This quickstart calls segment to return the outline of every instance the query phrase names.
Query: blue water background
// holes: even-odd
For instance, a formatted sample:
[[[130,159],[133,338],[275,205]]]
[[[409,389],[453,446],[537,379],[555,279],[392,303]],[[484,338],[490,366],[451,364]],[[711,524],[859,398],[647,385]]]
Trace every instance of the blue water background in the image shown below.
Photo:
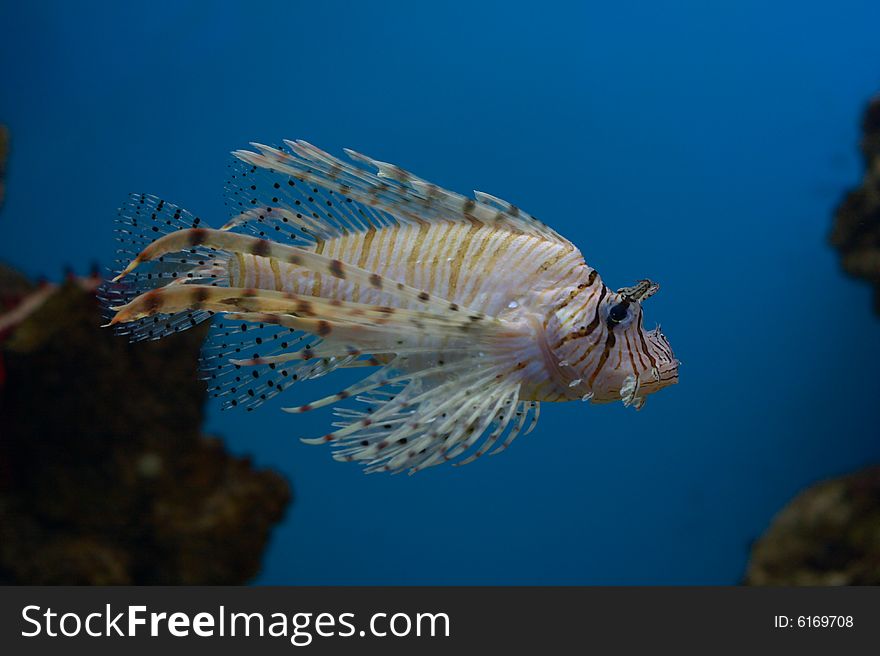
[[[879,461],[880,329],[867,285],[844,277],[826,240],[835,204],[861,177],[858,122],[866,101],[880,89],[880,4],[873,2],[470,3],[224,3],[185,1],[170,3],[0,3],[0,121],[9,124],[14,139],[6,205],[0,214],[0,258],[32,274],[60,278],[64,264],[84,273],[93,261],[111,263],[114,210],[131,190],[157,193],[218,225],[225,220],[222,193],[230,150],[257,141],[303,138],[335,153],[349,146],[462,192],[480,189],[510,200],[545,220],[578,245],[612,288],[649,276],[663,287],[646,305],[648,328],[660,321],[682,363],[680,384],[649,399],[643,411],[578,403],[544,406],[539,427],[503,455],[460,468],[440,467],[412,477],[364,476],[357,466],[332,462],[328,448],[303,446],[296,438],[324,433],[327,416],[286,416],[274,404],[248,415],[209,408],[208,431],[224,436],[230,448],[290,477],[297,497],[285,522],[275,533],[258,582],[317,584],[729,584],[741,580],[750,543],[794,494],[815,481]],[[339,379],[305,385],[284,395],[291,405],[337,390]]]

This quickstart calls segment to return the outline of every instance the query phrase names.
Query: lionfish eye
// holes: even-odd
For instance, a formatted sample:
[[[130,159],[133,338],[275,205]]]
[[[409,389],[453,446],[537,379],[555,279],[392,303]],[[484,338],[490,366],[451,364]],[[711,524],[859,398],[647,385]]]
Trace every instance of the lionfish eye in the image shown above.
[[[624,301],[613,306],[610,310],[608,316],[610,322],[617,324],[625,320],[628,315],[628,302]]]

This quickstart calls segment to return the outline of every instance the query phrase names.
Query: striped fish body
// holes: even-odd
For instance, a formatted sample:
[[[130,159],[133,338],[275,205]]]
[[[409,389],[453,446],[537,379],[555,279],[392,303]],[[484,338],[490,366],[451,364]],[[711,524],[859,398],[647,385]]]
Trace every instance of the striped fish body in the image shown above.
[[[494,316],[507,309],[510,303],[522,299],[534,290],[545,290],[563,286],[567,280],[575,285],[591,271],[573,248],[532,236],[496,230],[484,225],[469,226],[451,221],[447,223],[385,227],[346,235],[320,242],[312,250],[334,259],[369,270],[391,280],[402,282],[465,307],[472,307]],[[270,289],[298,294],[372,304],[387,303],[395,307],[415,307],[417,303],[387,295],[326,273],[317,272],[271,258],[237,252],[229,264],[229,280],[232,287]]]
[[[362,461],[369,471],[415,471],[458,458],[461,464],[502,449],[535,424],[540,401],[591,400],[641,406],[646,396],[678,381],[678,363],[660,330],[643,331],[642,303],[659,288],[649,280],[612,292],[568,240],[509,203],[480,192],[471,200],[420,179],[402,169],[347,151],[354,161],[377,168],[379,173],[343,162],[303,142],[287,142],[288,150],[265,147],[234,153],[242,162],[228,186],[232,217],[221,230],[206,229],[197,218],[157,198],[136,194],[121,214],[119,236],[132,260],[103,292],[113,315],[110,323],[134,339],[155,339],[223,313],[227,321],[215,323],[205,357],[211,392],[231,405],[252,408],[297,382],[351,366],[379,367],[362,381],[334,395],[286,410],[296,413],[336,404],[336,430],[312,441],[334,443],[336,459]],[[337,405],[349,398],[371,405],[365,411]]]
[[[537,342],[553,339],[552,335],[544,335],[561,299],[585,298],[590,291],[601,286],[601,282],[574,247],[528,235],[493,229],[485,224],[465,225],[450,221],[417,225],[385,227],[342,236],[316,244],[315,251],[346,264],[359,266],[394,281],[399,281],[464,307],[478,308],[486,314],[524,322],[524,327],[533,339],[532,347],[520,339],[513,340],[508,348],[519,350],[530,371],[521,398],[537,401],[563,401],[583,396],[569,386],[570,379],[554,376],[553,356],[545,359]],[[236,252],[229,262],[229,280],[232,287],[266,289],[308,296],[404,308],[417,308],[418,302],[398,298],[326,273],[316,272],[269,257]],[[405,335],[407,343],[442,350],[448,339],[424,332]],[[568,313],[562,321],[554,321],[552,326],[561,329],[576,318]],[[582,314],[592,311],[589,300],[578,308]],[[410,363],[417,368],[425,365],[422,357]]]

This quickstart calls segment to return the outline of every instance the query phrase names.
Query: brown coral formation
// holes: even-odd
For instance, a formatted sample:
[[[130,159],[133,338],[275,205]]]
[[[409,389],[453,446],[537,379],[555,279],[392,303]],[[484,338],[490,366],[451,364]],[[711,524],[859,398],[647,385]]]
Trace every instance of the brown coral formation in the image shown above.
[[[291,495],[286,481],[275,472],[255,470],[247,459],[230,456],[218,440],[201,435],[205,391],[197,376],[198,353],[205,333],[201,327],[158,341],[132,345],[99,326],[102,321],[94,293],[72,280],[55,291],[2,338],[0,352],[6,370],[0,390],[0,583],[63,584],[241,584],[256,575],[272,527],[281,519]],[[33,292],[26,282],[7,271],[0,272],[0,299]]]
[[[880,585],[880,466],[868,469],[817,484],[801,493],[779,513],[768,530],[753,546],[745,583],[753,585]],[[848,193],[836,212],[830,242],[840,252],[842,266],[848,274],[868,280],[875,288],[875,309],[880,314],[880,97],[876,97],[869,105],[864,115],[861,147],[866,169],[862,186]]]
[[[840,253],[843,269],[850,275],[868,280],[875,288],[875,310],[880,314],[880,96],[869,104],[863,119],[863,135],[861,146],[866,169],[862,186],[848,193],[837,210],[830,239],[832,244]]]
[[[880,466],[862,471],[820,483],[801,493],[779,513],[768,530],[754,546],[745,583],[752,585],[880,585]]]

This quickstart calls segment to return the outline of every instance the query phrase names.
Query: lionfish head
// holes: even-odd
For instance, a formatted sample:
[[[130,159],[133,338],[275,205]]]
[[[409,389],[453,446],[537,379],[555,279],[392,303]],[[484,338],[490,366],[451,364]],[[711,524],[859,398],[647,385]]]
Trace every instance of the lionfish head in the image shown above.
[[[675,358],[668,340],[658,327],[647,332],[643,326],[643,303],[659,290],[659,285],[649,280],[641,280],[635,285],[603,294],[598,306],[592,305],[576,323],[584,337],[572,333],[573,339],[562,340],[556,354],[562,370],[570,380],[570,397],[579,395],[597,402],[623,401],[627,405],[641,407],[646,396],[678,382],[679,361]]]

